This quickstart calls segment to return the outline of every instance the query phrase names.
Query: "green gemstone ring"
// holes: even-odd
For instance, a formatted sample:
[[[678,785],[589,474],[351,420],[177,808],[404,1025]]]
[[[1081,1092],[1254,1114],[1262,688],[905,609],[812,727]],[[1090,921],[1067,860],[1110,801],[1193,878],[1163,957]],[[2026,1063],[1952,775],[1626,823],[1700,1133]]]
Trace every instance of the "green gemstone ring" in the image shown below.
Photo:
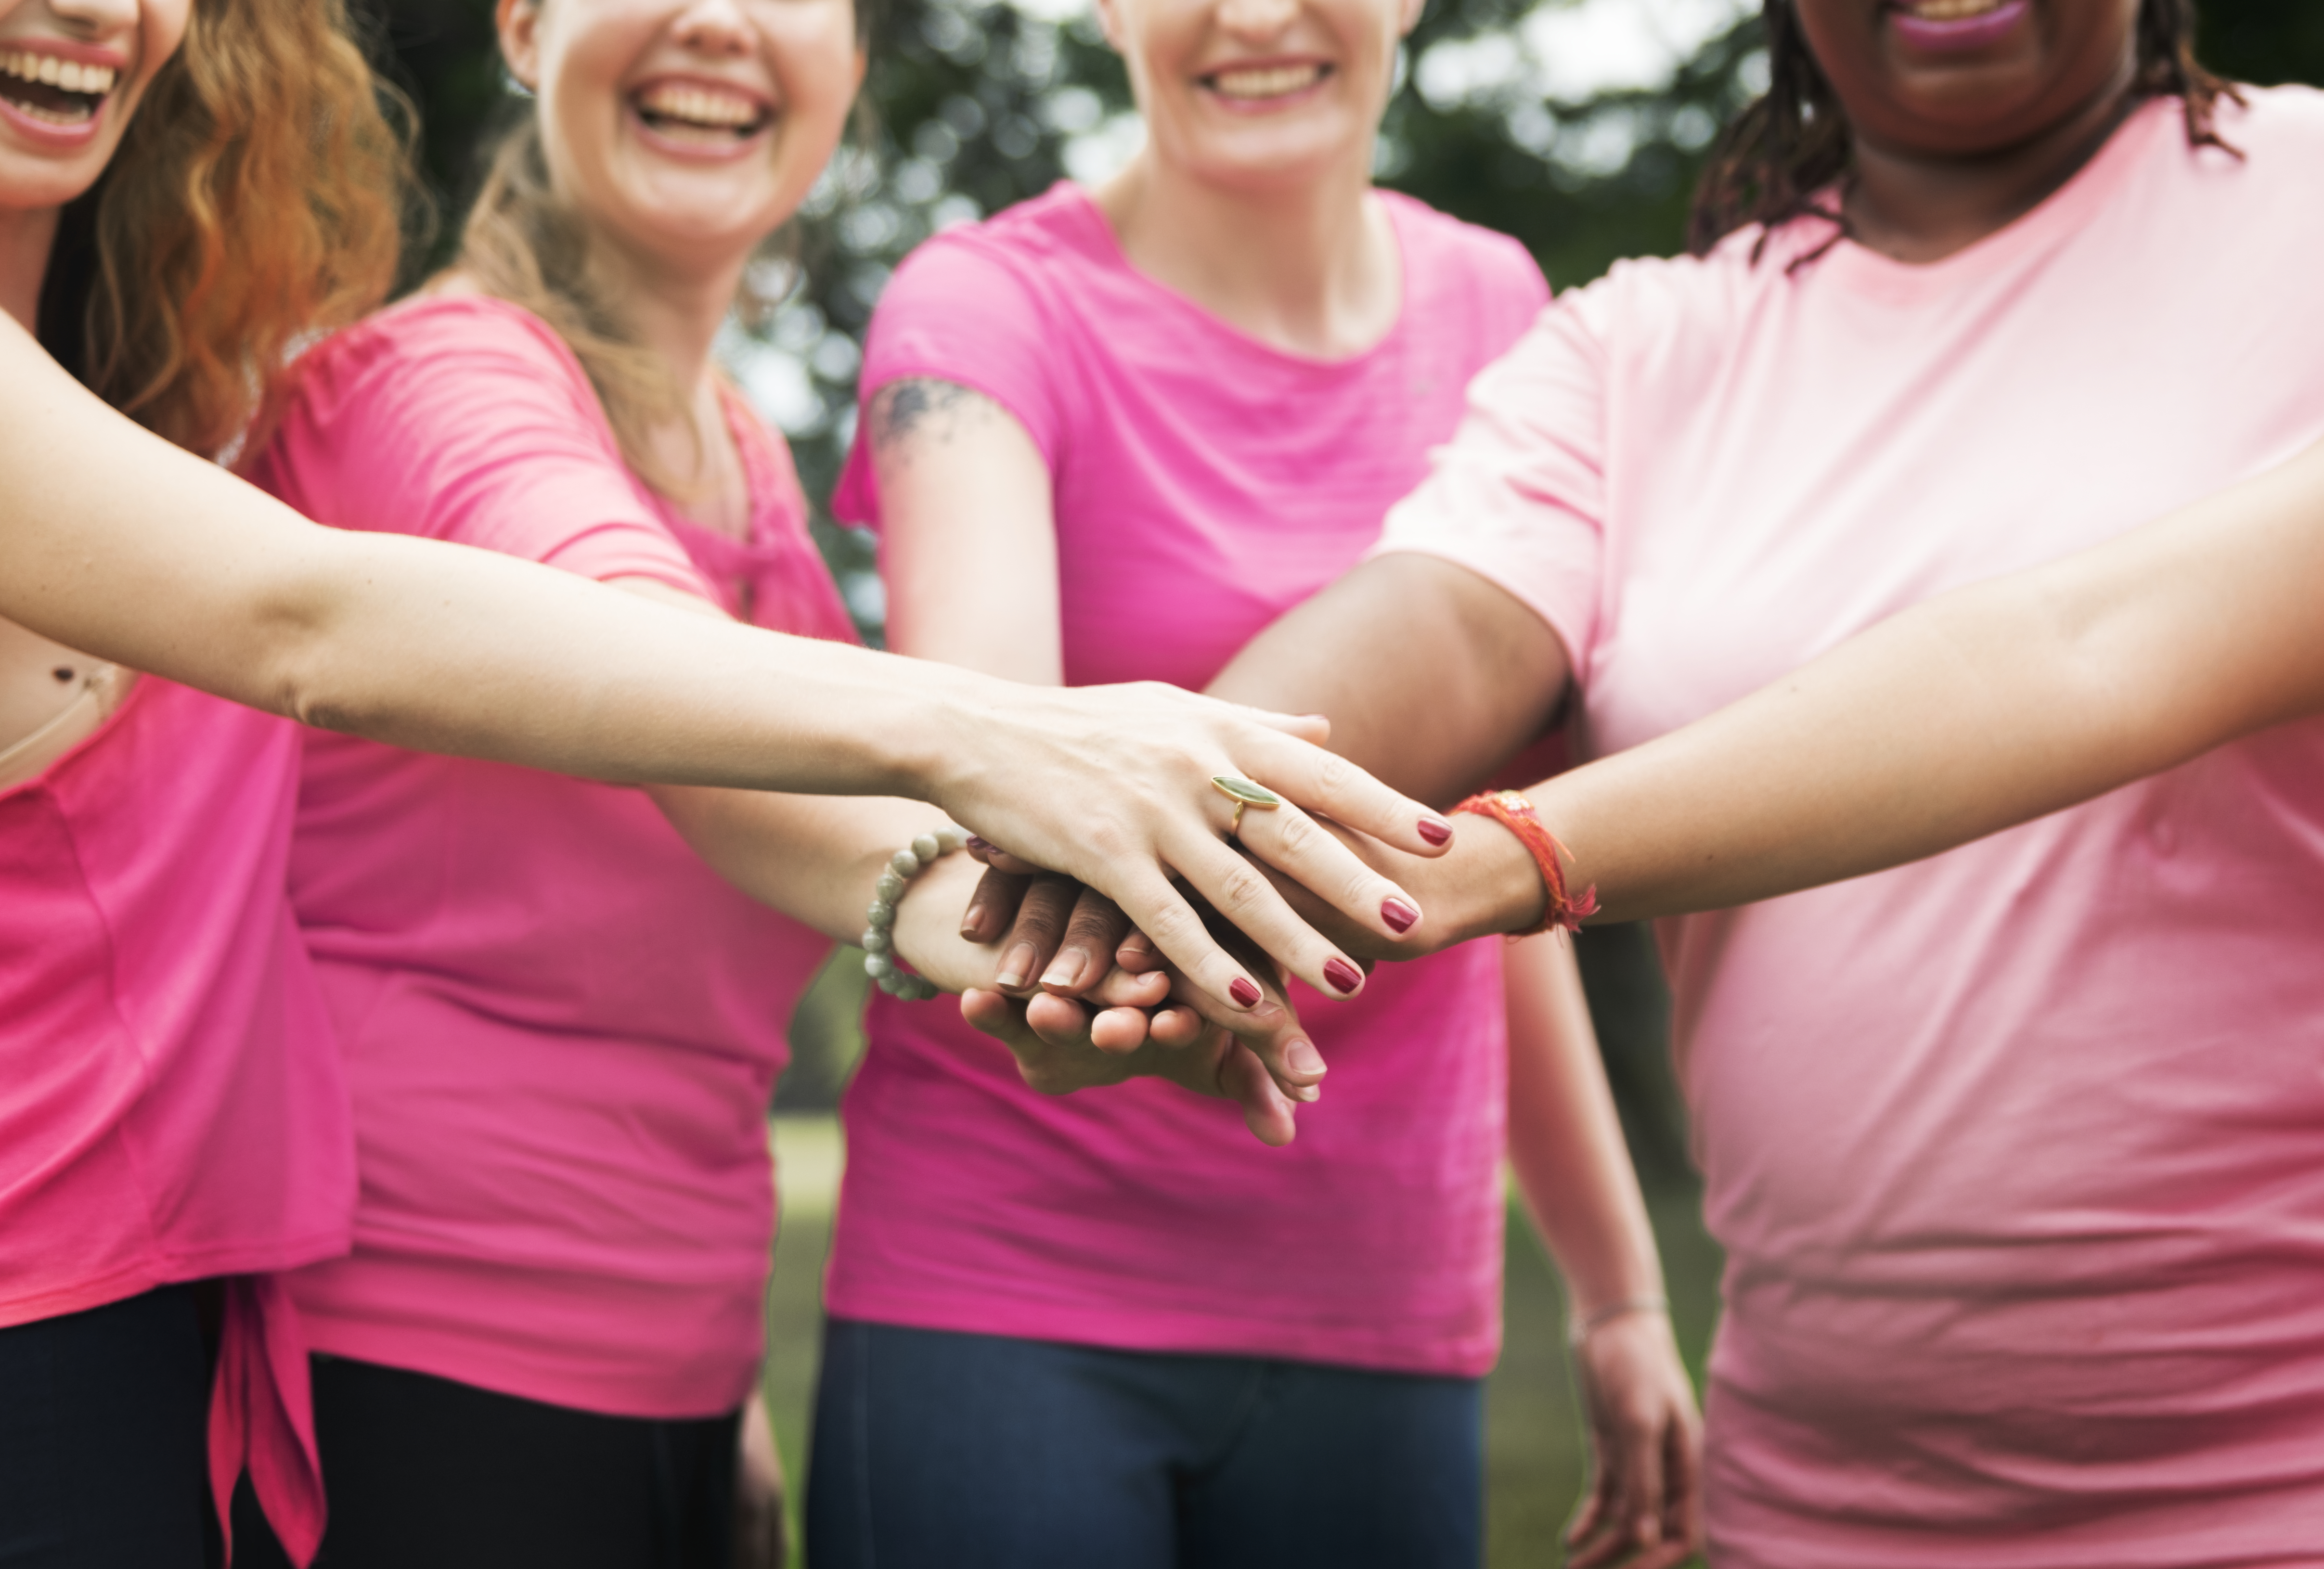
[[[1282,805],[1282,798],[1271,791],[1251,780],[1237,776],[1212,776],[1211,784],[1236,803],[1228,835],[1231,838],[1239,835],[1240,817],[1247,808],[1255,807],[1270,811]]]

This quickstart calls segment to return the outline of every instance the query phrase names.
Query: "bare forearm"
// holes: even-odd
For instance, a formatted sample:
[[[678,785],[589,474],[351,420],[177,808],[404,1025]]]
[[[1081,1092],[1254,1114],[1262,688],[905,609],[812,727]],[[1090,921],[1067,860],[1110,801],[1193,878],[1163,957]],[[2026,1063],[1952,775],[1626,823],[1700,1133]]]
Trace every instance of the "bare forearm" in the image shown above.
[[[1892,619],[1798,672],[1697,724],[1529,791],[1614,919],[1718,907],[1775,895],[1915,859],[2100,794],[2264,725],[2324,710],[2324,619],[2314,607],[2324,573],[2324,447],[2280,470],[2107,545],[2042,569],[1953,594]]]
[[[1418,554],[1394,554],[1365,563],[1274,623],[1242,650],[1208,689],[1213,695],[1288,713],[1323,714],[1332,722],[1331,748],[1404,792],[1442,807],[1467,794],[1544,730],[1564,691],[1567,668],[1563,646],[1537,615],[1494,585],[1458,566]]]
[[[650,794],[696,853],[724,880],[748,896],[847,945],[860,943],[874,884],[893,854],[918,835],[945,825],[944,815],[919,802],[901,799],[828,798],[680,786],[651,786]]]
[[[1506,985],[1509,1029],[1508,1141],[1510,1161],[1528,1212],[1567,1281],[1574,1312],[1582,1317],[1611,1305],[1661,1295],[1663,1278],[1653,1234],[1611,1098],[1570,945],[1554,937],[1541,937],[1509,948]]]
[[[0,452],[10,477],[0,614],[84,651],[307,721],[391,742],[613,779],[661,778],[814,790],[918,792],[931,770],[944,698],[964,697],[973,678],[840,647],[776,636],[655,605],[595,585],[484,552],[402,538],[322,531],[217,467],[133,429],[33,351],[0,359],[13,383],[0,399]]]

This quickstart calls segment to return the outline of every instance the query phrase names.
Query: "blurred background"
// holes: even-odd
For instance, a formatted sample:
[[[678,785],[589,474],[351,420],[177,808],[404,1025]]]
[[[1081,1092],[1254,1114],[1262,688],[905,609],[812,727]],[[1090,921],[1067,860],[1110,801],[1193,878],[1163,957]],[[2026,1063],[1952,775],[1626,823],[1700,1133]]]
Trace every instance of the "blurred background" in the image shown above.
[[[876,5],[873,56],[856,131],[789,233],[758,263],[757,293],[781,301],[763,320],[732,323],[721,349],[733,375],[793,446],[824,549],[865,637],[878,641],[885,605],[868,535],[833,526],[822,508],[853,430],[862,331],[894,265],[928,234],[992,213],[1063,180],[1101,180],[1134,152],[1143,134],[1119,62],[1103,43],[1087,0],[861,0]],[[1765,86],[1757,0],[1432,0],[1407,45],[1375,164],[1379,181],[1524,242],[1559,290],[1588,281],[1619,257],[1681,250],[1686,204],[1701,159],[1722,121]],[[769,1390],[786,1463],[798,1475],[820,1318],[816,1297],[842,1151],[830,1113],[861,1051],[862,969],[843,952],[801,1005],[774,1121],[786,1208],[770,1297]],[[1697,1371],[1716,1313],[1718,1252],[1700,1228],[1698,1192],[1667,1049],[1667,1002],[1647,932],[1616,927],[1584,933],[1579,949],[1609,1075],[1663,1243],[1680,1338]],[[1553,1271],[1514,1209],[1508,1250],[1508,1344],[1489,1391],[1489,1563],[1550,1565],[1582,1479],[1582,1450],[1562,1349],[1563,1303]],[[419,106],[423,160],[438,210],[433,232],[417,231],[408,273],[414,281],[446,254],[473,181],[476,151],[517,101],[497,62],[490,0],[354,0],[381,67]],[[2204,62],[2245,82],[2324,81],[2324,0],[2198,0]]]

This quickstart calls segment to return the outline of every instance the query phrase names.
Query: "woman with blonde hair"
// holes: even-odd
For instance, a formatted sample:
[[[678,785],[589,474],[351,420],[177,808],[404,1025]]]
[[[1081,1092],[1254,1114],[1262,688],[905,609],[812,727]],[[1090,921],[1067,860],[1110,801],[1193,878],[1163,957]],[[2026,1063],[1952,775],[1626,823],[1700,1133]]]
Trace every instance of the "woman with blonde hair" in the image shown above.
[[[500,1563],[526,1551],[569,1565],[725,1561],[742,1422],[759,1371],[774,1192],[763,1124],[795,1003],[834,939],[863,940],[886,989],[918,1006],[904,961],[950,991],[993,980],[997,957],[958,935],[974,868],[928,842],[943,822],[929,808],[658,786],[642,792],[346,738],[316,737],[307,745],[289,882],[351,1077],[360,1186],[352,1251],[288,1278],[315,1361],[318,1439],[333,1513],[323,1556],[332,1564]],[[857,14],[845,0],[504,0],[496,15],[508,69],[533,93],[493,160],[452,267],[418,295],[311,347],[252,477],[320,522],[456,542],[554,566],[698,614],[835,641],[853,634],[816,549],[787,452],[721,377],[710,352],[753,254],[791,215],[832,155],[864,64]],[[1251,1057],[1194,1056],[1215,1089],[1245,1089],[1264,1126],[1287,1136],[1290,1107]],[[1108,994],[1158,1005],[1162,988],[1122,974]]]
[[[360,734],[605,777],[929,797],[973,827],[1035,841],[1170,919],[1164,862],[1221,891],[1213,772],[1260,773],[1288,797],[1369,822],[1424,852],[1423,813],[1251,715],[1152,692],[1078,703],[695,618],[484,554],[318,531],[208,462],[267,419],[289,349],[378,301],[394,267],[401,155],[337,5],[305,0],[21,0],[0,7],[0,450],[10,479],[0,531],[0,824],[10,894],[0,905],[0,1445],[12,1482],[0,1507],[0,1556],[78,1565],[194,1564],[202,1551],[205,1481],[229,1485],[248,1455],[259,1495],[304,1551],[320,1521],[305,1440],[304,1361],[268,1274],[345,1250],[355,1182],[345,1091],[322,1005],[282,895],[298,731],[203,692]],[[1182,922],[1179,949],[1217,992],[1244,969]],[[197,1282],[221,1280],[222,1336],[213,1401]],[[1333,950],[1280,910],[1268,941],[1310,965]]]
[[[1196,1103],[1140,1087],[1062,1101],[1038,1098],[957,1019],[874,1001],[867,1055],[843,1106],[851,1151],[834,1242],[807,1528],[818,1565],[1461,1565],[1481,1553],[1481,1380],[1499,1345],[1505,1144],[1572,1287],[1598,1458],[1584,1560],[1682,1561],[1694,1538],[1694,1403],[1661,1306],[1660,1265],[1563,947],[1480,946],[1371,975],[1333,967],[1301,1002],[1331,1074],[1292,1150],[1260,1150]],[[881,531],[893,648],[997,675],[1056,685],[1157,678],[1199,689],[1272,619],[1355,563],[1455,423],[1468,380],[1521,336],[1549,292],[1519,245],[1370,185],[1373,150],[1411,0],[1104,0],[1099,14],[1125,63],[1149,140],[1118,176],[1091,189],[1071,184],[932,239],[905,262],[877,308],[866,348],[860,434],[835,506]],[[1002,965],[1014,988],[1075,985],[1105,961],[1052,970],[1010,942]]]

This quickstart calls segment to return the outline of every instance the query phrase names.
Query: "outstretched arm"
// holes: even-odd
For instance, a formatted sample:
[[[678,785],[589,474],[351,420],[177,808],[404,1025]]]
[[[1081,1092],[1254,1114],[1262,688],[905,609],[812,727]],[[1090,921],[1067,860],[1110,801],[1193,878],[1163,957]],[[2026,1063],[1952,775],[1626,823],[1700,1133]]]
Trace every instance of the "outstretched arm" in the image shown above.
[[[927,798],[980,834],[1115,895],[1200,985],[1216,996],[1248,995],[1252,978],[1208,933],[1168,878],[1180,875],[1305,974],[1333,950],[1218,839],[1227,808],[1207,780],[1222,771],[1265,778],[1292,801],[1359,825],[1425,856],[1427,812],[1295,737],[1293,725],[1149,687],[1045,692],[964,671],[729,625],[491,554],[410,539],[320,530],[210,465],[138,429],[73,382],[13,321],[0,320],[0,463],[11,493],[0,517],[0,615],[73,647],[264,708],[390,742],[600,777]],[[1350,877],[1310,857],[1305,870],[1344,897]]]
[[[1925,856],[2095,797],[2271,725],[2324,712],[2324,441],[2273,470],[2071,558],[1934,598],[1872,628],[1786,677],[1693,725],[1534,786],[1526,792],[1572,855],[1569,885],[1596,887],[1600,920],[1631,919],[1729,906],[1870,872]],[[1541,916],[1542,885],[1515,838],[1495,825],[1464,817],[1451,854],[1426,864],[1351,840],[1369,860],[1414,890],[1429,914],[1397,955],[1379,952],[1296,893],[1293,898],[1367,957],[1396,956],[1486,932],[1523,930]]]
[[[2324,710],[2324,442],[2277,469],[2105,544],[2048,566],[1942,595],[1873,628],[1790,676],[1690,726],[1535,787],[1528,794],[1575,857],[1578,883],[1596,883],[1604,919],[1676,913],[1761,899],[1911,861],[2094,797],[2266,726]]]

